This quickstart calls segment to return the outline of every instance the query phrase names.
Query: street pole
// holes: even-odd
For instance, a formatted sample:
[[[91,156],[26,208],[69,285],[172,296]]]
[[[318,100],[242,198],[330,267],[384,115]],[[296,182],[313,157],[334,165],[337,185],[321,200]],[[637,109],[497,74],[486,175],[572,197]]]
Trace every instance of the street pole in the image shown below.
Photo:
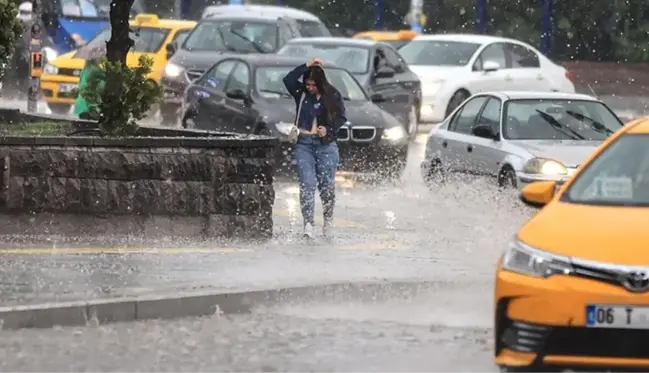
[[[185,20],[189,18],[190,6],[190,1],[192,0],[179,0],[179,11],[180,19]]]
[[[483,34],[487,33],[487,0],[476,0],[476,24],[478,33]]]
[[[382,17],[384,10],[384,0],[376,0],[375,3],[375,13],[374,26],[375,30],[381,30],[382,28]]]
[[[27,111],[32,113],[37,111],[37,107],[40,89],[40,80],[43,70],[43,56],[40,21],[42,12],[41,5],[41,0],[32,0],[32,16],[30,42],[29,48],[30,54],[30,74],[28,92],[28,100]]]
[[[421,17],[423,10],[423,0],[411,0],[410,9],[410,14],[411,16],[410,20],[411,24],[411,30],[417,33],[422,33]]]
[[[551,38],[552,26],[551,22],[552,12],[552,0],[543,0],[542,22],[541,45],[541,52],[546,55],[550,52],[551,44]]]

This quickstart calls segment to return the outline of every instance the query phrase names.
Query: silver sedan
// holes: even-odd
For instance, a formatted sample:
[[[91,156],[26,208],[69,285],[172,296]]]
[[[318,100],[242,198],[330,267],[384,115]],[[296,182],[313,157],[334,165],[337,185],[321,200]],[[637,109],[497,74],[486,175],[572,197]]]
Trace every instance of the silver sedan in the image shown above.
[[[502,187],[521,188],[532,181],[551,180],[561,183],[571,176],[582,162],[609,136],[624,125],[621,121],[602,101],[588,95],[550,92],[487,92],[471,96],[428,135],[425,157],[421,165],[423,179],[430,184],[444,181],[449,173],[459,173],[484,177],[490,176]]]

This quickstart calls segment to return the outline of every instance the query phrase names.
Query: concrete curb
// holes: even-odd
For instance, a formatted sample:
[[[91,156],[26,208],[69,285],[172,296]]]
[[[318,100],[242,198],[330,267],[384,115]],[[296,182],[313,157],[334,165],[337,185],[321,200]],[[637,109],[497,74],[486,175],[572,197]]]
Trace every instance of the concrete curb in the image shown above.
[[[291,301],[305,301],[311,299],[323,299],[377,301],[390,297],[410,297],[425,291],[433,290],[444,283],[438,282],[418,282],[414,281],[386,282],[338,283],[285,288],[229,292],[217,290],[188,291],[155,295],[83,301],[79,301],[5,307],[0,307],[0,325],[3,330],[12,330],[24,328],[49,328],[55,326],[80,326],[154,319],[167,319],[204,316],[212,315],[216,313],[233,314],[250,312],[253,307]]]

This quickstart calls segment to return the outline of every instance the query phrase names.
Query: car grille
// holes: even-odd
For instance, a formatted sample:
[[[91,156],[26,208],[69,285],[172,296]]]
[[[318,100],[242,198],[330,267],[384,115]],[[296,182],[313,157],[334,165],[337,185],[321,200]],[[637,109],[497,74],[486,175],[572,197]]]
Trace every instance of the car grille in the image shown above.
[[[193,82],[193,81],[201,77],[203,74],[205,70],[195,69],[191,69],[193,70],[188,70],[186,73],[187,79]]]
[[[546,347],[544,353],[548,355],[590,356],[624,358],[649,358],[649,350],[646,346],[646,342],[649,337],[649,331],[645,330],[585,328],[581,327],[557,327],[552,330],[549,337],[546,341]]]
[[[376,136],[376,128],[372,127],[355,127],[351,129],[351,140],[358,142],[371,142]]]
[[[78,77],[80,76],[81,70],[75,69],[63,68],[59,68],[58,70],[58,74],[60,75],[69,76],[73,76]]]
[[[338,141],[348,141],[350,137],[350,133],[349,128],[345,127],[341,127],[343,128],[340,128],[337,134],[337,137]]]
[[[546,326],[514,321],[505,329],[502,335],[502,341],[506,347],[512,350],[526,353],[535,352],[539,352],[542,348],[551,328]]]

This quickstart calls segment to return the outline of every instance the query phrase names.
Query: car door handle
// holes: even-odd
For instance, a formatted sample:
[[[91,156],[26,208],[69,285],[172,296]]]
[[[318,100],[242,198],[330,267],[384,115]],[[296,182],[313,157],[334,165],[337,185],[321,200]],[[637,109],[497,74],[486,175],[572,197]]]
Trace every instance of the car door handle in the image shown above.
[[[473,150],[473,145],[469,144],[468,146],[467,144],[467,150],[468,152],[472,152]]]
[[[544,80],[544,76],[540,74],[538,75],[537,76],[537,80]]]
[[[512,79],[513,78],[509,75],[506,75],[505,78],[506,81],[511,81]]]
[[[445,149],[448,145],[448,142],[447,141],[443,141],[442,144],[442,145]]]

